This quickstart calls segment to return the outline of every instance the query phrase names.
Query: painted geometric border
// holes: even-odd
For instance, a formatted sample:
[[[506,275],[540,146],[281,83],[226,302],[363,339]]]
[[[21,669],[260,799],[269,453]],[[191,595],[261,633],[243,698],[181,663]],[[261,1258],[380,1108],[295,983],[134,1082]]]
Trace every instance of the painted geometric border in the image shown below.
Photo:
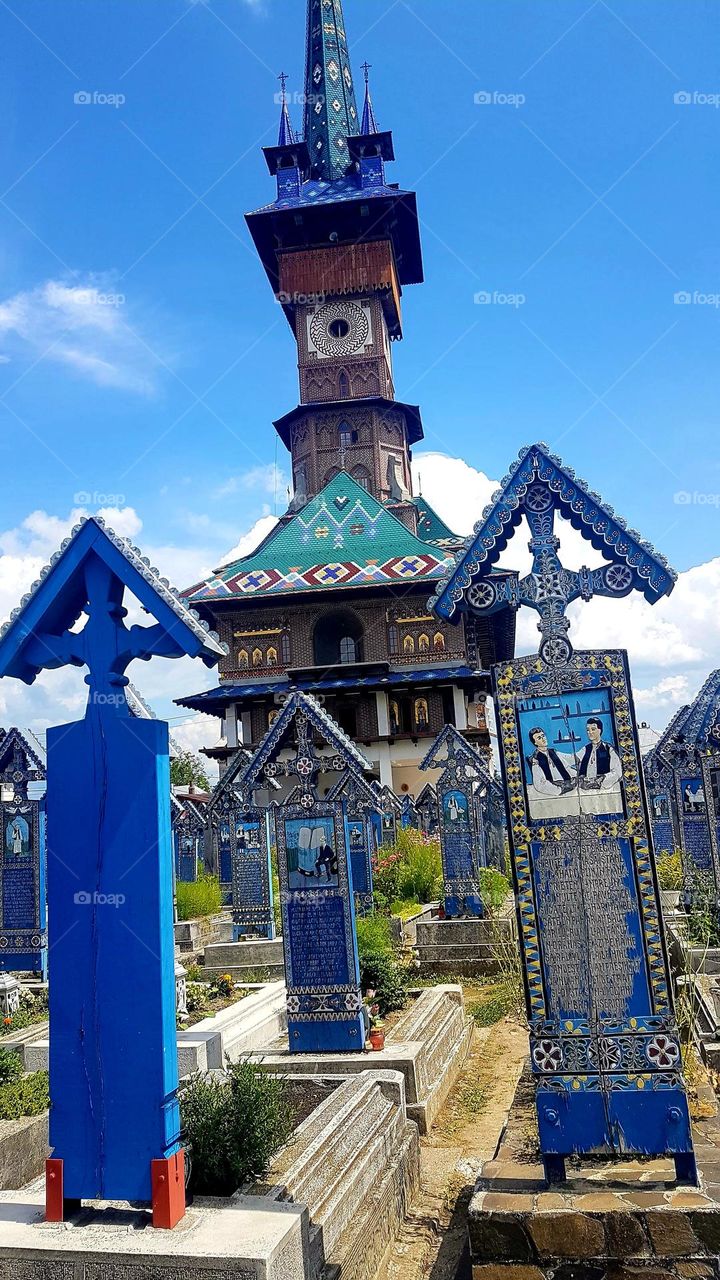
[[[609,687],[616,724],[618,752],[622,763],[626,808],[625,819],[596,820],[596,837],[628,838],[631,843],[639,892],[639,915],[642,925],[654,1011],[658,1014],[671,1013],[668,971],[658,907],[658,899],[643,782],[641,776],[626,653],[619,651],[575,652],[562,672],[562,681],[537,657],[521,658],[493,669],[495,692],[509,806],[510,831],[517,892],[517,908],[523,949],[531,1022],[549,1018],[543,979],[538,922],[531,868],[531,843],[558,839],[565,821],[533,822],[528,815],[521,746],[517,735],[516,700],[541,691],[532,688],[532,679],[556,680],[555,693],[568,693],[592,687],[594,673],[603,676],[603,686]]]
[[[720,752],[710,749],[701,756],[702,770],[702,777],[706,800],[706,819],[709,828],[710,844],[716,890],[720,892],[720,850],[718,838],[718,822],[720,818],[716,810],[712,781],[712,775],[720,770]]]
[[[288,1007],[295,1022],[344,1021],[362,1005],[354,923],[354,911],[350,891],[348,872],[348,855],[342,806],[337,803],[320,802],[309,808],[300,805],[278,806],[275,815],[277,835],[277,856],[285,951],[285,967]],[[330,1013],[327,1007],[327,991],[308,987],[294,982],[288,911],[289,902],[300,897],[309,899],[317,897],[318,891],[296,891],[289,888],[287,864],[286,823],[290,820],[307,819],[331,818],[334,824],[335,846],[338,857],[338,885],[336,889],[321,889],[324,896],[340,897],[344,904],[344,940],[351,983],[333,988],[334,995],[344,997],[337,1010]]]

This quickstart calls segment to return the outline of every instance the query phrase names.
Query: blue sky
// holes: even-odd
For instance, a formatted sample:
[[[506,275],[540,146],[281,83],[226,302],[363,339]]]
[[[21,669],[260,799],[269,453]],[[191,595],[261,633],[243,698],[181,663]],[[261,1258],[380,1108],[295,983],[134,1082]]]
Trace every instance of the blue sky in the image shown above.
[[[692,580],[695,630],[670,670],[666,635],[639,673],[644,689],[676,679],[656,706],[658,720],[720,660],[720,637],[708,642],[703,600],[715,583],[720,479],[717,439],[719,311],[716,156],[719,130],[716,5],[706,0],[464,0],[451,6],[436,0],[344,0],[355,73],[369,59],[377,118],[396,135],[392,179],[419,192],[427,284],[405,292],[405,342],[395,348],[397,394],[423,406],[427,450],[464,460],[484,477],[500,478],[522,444],[544,438],[682,571],[705,565]],[[74,508],[122,507],[118,523],[153,551],[179,586],[193,580],[285,500],[287,457],[270,424],[297,402],[294,343],[250,244],[242,216],[274,195],[259,147],[276,140],[278,72],[288,71],[290,94],[302,91],[305,5],[301,0],[21,0],[0,3],[0,462],[5,480],[0,540],[0,612],[7,612],[29,564],[44,556]],[[425,462],[425,491],[452,516],[459,474],[469,478],[461,519],[466,532],[483,479]],[[188,686],[185,675],[162,678],[160,710]]]

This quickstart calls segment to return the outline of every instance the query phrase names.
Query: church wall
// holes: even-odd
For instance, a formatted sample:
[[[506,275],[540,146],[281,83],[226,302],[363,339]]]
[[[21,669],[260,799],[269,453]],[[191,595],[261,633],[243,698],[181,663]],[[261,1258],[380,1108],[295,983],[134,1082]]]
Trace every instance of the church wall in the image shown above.
[[[456,627],[438,621],[426,612],[426,589],[399,602],[385,598],[365,600],[350,599],[342,592],[327,596],[324,601],[307,604],[300,599],[285,607],[269,603],[261,608],[253,608],[240,601],[234,609],[225,609],[215,616],[220,637],[229,647],[229,654],[221,659],[219,670],[221,680],[280,677],[285,670],[314,666],[313,640],[314,628],[321,615],[338,608],[349,608],[360,620],[364,631],[363,657],[366,662],[387,661],[398,668],[450,661],[465,662],[466,655],[463,625]],[[241,651],[247,654],[247,666],[241,662]]]

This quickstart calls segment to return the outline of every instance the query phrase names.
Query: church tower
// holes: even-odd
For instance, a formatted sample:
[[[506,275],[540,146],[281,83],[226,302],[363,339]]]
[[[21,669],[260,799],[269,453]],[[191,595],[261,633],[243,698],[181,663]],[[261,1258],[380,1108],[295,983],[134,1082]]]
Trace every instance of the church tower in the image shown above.
[[[419,408],[396,400],[391,345],[402,338],[402,286],[422,281],[422,260],[415,195],[387,182],[385,168],[394,158],[392,133],[379,129],[370,93],[368,64],[364,64],[364,107],[359,117],[345,30],[342,0],[309,0],[304,100],[304,140],[298,140],[292,128],[283,87],[278,145],[265,149],[266,162],[277,181],[277,202],[248,216],[248,225],[279,303],[283,306],[297,345],[299,404],[274,425],[291,455],[295,511],[299,509],[343,469],[414,531],[417,527],[417,510],[412,501],[411,447],[423,437]]]
[[[379,126],[370,93],[368,64],[364,68],[364,97],[357,95],[348,49],[342,0],[308,0],[303,137],[292,126],[283,76],[277,144],[263,151],[276,187],[275,200],[247,216],[248,227],[276,299],[283,309],[295,341],[298,373],[298,404],[273,424],[292,457],[293,499],[275,527],[253,552],[223,566],[186,592],[186,599],[215,627],[230,650],[220,664],[220,686],[179,700],[181,706],[215,715],[223,722],[218,743],[205,751],[224,768],[240,746],[253,750],[258,745],[290,691],[312,692],[368,756],[380,781],[400,794],[418,793],[428,780],[418,767],[433,739],[447,723],[485,747],[490,742],[484,713],[490,663],[513,655],[514,614],[503,609],[479,623],[444,624],[428,610],[428,599],[452,568],[461,540],[412,488],[411,450],[424,437],[419,408],[395,398],[393,345],[403,337],[402,291],[424,279],[415,194],[388,180],[386,169],[394,161],[393,135]]]

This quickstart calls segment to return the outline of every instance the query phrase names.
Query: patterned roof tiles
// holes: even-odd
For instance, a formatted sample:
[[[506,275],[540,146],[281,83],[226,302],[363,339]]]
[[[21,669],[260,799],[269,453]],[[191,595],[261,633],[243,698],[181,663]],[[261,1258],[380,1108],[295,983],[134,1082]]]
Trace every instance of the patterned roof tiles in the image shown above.
[[[249,599],[311,590],[435,581],[447,573],[452,561],[448,551],[430,545],[415,535],[347,473],[341,472],[292,519],[279,526],[254,554],[218,569],[206,582],[188,590],[185,597],[192,602],[244,598]]]

